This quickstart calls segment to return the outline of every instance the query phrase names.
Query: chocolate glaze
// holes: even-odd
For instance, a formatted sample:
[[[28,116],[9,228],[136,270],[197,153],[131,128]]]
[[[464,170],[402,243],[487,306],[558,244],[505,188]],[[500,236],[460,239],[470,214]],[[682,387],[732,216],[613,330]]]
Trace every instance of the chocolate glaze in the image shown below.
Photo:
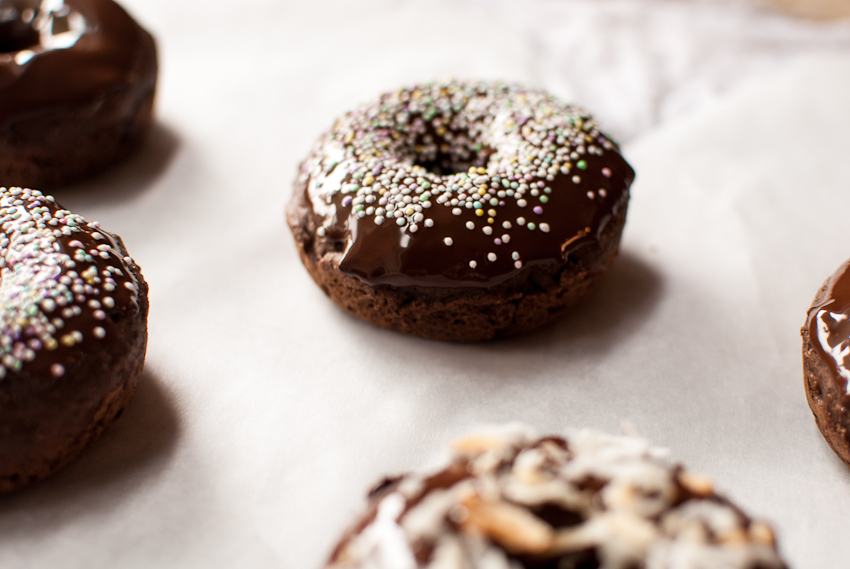
[[[319,238],[328,244],[317,249],[340,251],[339,271],[371,285],[420,286],[459,288],[497,286],[535,265],[564,265],[578,249],[597,242],[607,223],[626,207],[634,172],[619,153],[616,145],[600,133],[587,115],[541,92],[503,84],[449,83],[405,89],[405,93],[463,90],[467,97],[453,107],[443,106],[443,126],[468,111],[463,106],[474,107],[467,134],[457,127],[437,133],[427,108],[410,111],[397,93],[384,95],[378,103],[350,113],[330,131],[304,165],[296,186],[295,206],[310,210],[298,218],[312,218],[320,227]],[[492,187],[493,180],[512,180],[529,186],[523,199],[483,194],[481,211],[437,202],[444,191],[422,192],[421,187],[410,194],[415,200],[411,207],[429,201],[421,211],[430,225],[415,221],[409,212],[401,219],[386,214],[385,222],[377,223],[373,215],[363,216],[363,206],[378,202],[352,203],[353,192],[345,190],[376,172],[375,177],[393,167],[430,180],[430,186],[464,184],[452,173],[465,171],[470,165],[480,170],[463,179],[486,178],[483,188],[503,191],[507,186]],[[521,171],[522,152],[549,152],[549,161],[557,150],[566,170],[546,177]],[[556,144],[553,137],[534,139],[534,133],[518,135],[521,126],[536,122],[554,132],[558,127],[569,132]],[[383,111],[395,104],[410,117],[395,125],[371,123],[378,107]],[[419,121],[419,132],[408,142],[394,142],[395,130],[405,130]],[[525,103],[534,96],[535,103],[507,118],[493,115],[505,107]],[[387,165],[371,167],[376,154],[370,148],[384,143]],[[448,190],[453,198],[469,196],[476,188]],[[487,97],[498,101],[479,114],[474,115]],[[512,164],[503,155],[515,151],[520,160]],[[454,142],[451,150],[432,150],[446,145],[447,136]],[[545,104],[549,114],[537,112]],[[510,241],[499,242],[506,233]]]
[[[156,55],[148,46],[154,41],[122,8],[110,0],[65,0],[63,8],[54,13],[41,13],[32,20],[33,25],[46,20],[54,33],[69,29],[71,19],[77,25],[84,20],[84,31],[72,45],[64,47],[61,41],[55,45],[45,40],[54,36],[42,29],[39,43],[33,44],[32,28],[18,18],[0,26],[0,40],[6,53],[0,53],[0,136],[12,134],[31,138],[34,130],[43,132],[46,128],[28,125],[28,119],[37,119],[46,113],[88,106],[100,122],[117,120],[138,102],[153,93],[156,80]],[[104,101],[118,93],[130,90],[133,94],[120,103],[101,108]]]
[[[536,215],[529,206],[521,208],[511,201],[500,207],[498,221],[523,217],[532,222],[549,224],[552,230],[547,234],[520,227],[513,228],[511,242],[494,247],[493,238],[505,232],[497,223],[492,235],[464,227],[467,221],[478,221],[473,210],[464,209],[460,216],[454,216],[450,207],[434,206],[429,212],[435,225],[411,235],[394,224],[376,225],[370,220],[350,216],[350,208],[341,207],[342,195],[338,194],[332,199],[338,213],[330,225],[333,233],[349,243],[340,264],[341,271],[371,284],[390,284],[396,286],[425,285],[459,287],[493,286],[505,281],[531,266],[550,263],[564,264],[571,253],[584,246],[597,241],[606,224],[628,200],[628,189],[635,173],[618,153],[603,157],[588,157],[589,168],[580,184],[574,184],[568,175],[559,175],[551,183],[552,192],[543,215]],[[525,251],[523,268],[515,268],[511,252],[518,249]],[[607,196],[587,199],[588,188],[607,190]],[[603,164],[615,172],[610,179],[600,175]],[[497,255],[496,261],[490,262],[486,256],[493,250]],[[446,246],[443,240],[450,236],[454,242],[452,246]],[[406,234],[410,237],[407,247],[401,246]],[[472,260],[478,264],[473,270],[468,263]]]
[[[850,352],[850,260],[848,260],[829,278],[822,293],[809,310],[807,319],[808,341],[829,368],[834,386],[840,391],[842,406],[850,405]]]

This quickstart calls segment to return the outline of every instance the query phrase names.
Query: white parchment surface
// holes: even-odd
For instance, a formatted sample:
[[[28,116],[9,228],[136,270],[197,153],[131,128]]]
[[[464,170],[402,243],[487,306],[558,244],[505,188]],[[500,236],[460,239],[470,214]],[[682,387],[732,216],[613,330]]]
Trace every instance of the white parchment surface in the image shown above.
[[[157,127],[141,152],[120,167],[88,183],[56,193],[61,203],[121,235],[151,285],[148,361],[136,397],[119,422],[67,470],[18,494],[0,497],[0,567],[189,567],[319,568],[337,536],[363,505],[365,490],[384,473],[437,466],[445,442],[476,424],[521,420],[547,433],[588,426],[615,432],[626,422],[696,471],[710,475],[725,494],[778,529],[782,553],[794,568],[846,568],[849,558],[850,472],[824,443],[805,402],[798,330],[819,284],[850,255],[850,52],[847,25],[800,22],[759,10],[704,4],[649,2],[642,18],[630,17],[637,2],[596,2],[600,10],[624,10],[613,28],[585,2],[529,2],[522,18],[517,3],[391,1],[327,2],[127,0],[126,4],[159,39],[161,74]],[[531,336],[491,344],[450,345],[394,335],[349,318],[326,299],[301,266],[282,216],[297,164],[317,136],[342,111],[396,85],[445,76],[512,79],[548,87],[593,109],[593,93],[599,90],[602,121],[628,139],[623,151],[638,172],[620,256],[600,292],[568,318]],[[632,49],[643,41],[657,61],[672,61],[690,45],[690,63],[665,74]],[[736,42],[737,51],[712,50],[710,19]],[[674,14],[676,38],[659,42],[667,14]],[[607,57],[576,57],[581,48]]]

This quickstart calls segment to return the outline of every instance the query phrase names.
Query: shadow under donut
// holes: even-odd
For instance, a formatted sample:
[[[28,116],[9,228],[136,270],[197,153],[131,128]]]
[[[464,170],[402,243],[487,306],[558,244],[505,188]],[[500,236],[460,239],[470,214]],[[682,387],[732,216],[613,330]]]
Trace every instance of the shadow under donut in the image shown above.
[[[592,351],[603,353],[614,348],[620,339],[630,336],[641,326],[660,299],[663,286],[661,275],[643,259],[630,252],[621,252],[610,268],[602,284],[588,300],[551,324],[527,335],[495,342],[492,347],[499,350],[526,349],[530,345],[570,343],[583,339],[599,339],[586,344]]]
[[[89,447],[75,460],[61,471],[20,491],[0,496],[0,529],[5,525],[4,519],[8,516],[18,518],[23,510],[28,512],[27,519],[42,528],[46,525],[59,525],[79,512],[86,511],[92,501],[97,502],[95,509],[121,502],[113,498],[128,486],[139,484],[164,464],[173,452],[180,433],[180,419],[175,405],[167,389],[155,375],[145,369],[139,379],[137,390],[129,404],[117,421],[107,429],[103,436]],[[40,510],[49,515],[34,515]]]
[[[65,187],[51,189],[50,193],[60,198],[72,194],[77,202],[91,201],[102,205],[106,205],[128,201],[141,194],[163,175],[173,160],[182,144],[181,140],[174,130],[167,125],[156,121],[147,136],[138,148],[122,161],[103,172],[85,180]]]

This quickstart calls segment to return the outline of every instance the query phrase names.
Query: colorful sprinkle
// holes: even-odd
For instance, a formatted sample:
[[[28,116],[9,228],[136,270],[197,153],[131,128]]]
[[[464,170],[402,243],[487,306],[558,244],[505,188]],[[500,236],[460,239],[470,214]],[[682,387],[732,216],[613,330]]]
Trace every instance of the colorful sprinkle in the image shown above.
[[[335,204],[354,220],[370,218],[378,226],[391,219],[403,235],[422,233],[436,224],[422,212],[431,207],[446,207],[455,216],[467,218],[461,224],[471,231],[480,226],[488,237],[505,206],[529,207],[529,201],[540,203],[531,208],[536,215],[544,215],[555,176],[589,170],[588,155],[602,156],[604,149],[616,149],[584,112],[543,92],[500,83],[462,83],[447,80],[386,93],[377,100],[345,115],[325,134],[302,167],[300,178],[314,204]],[[512,222],[501,221],[505,231],[494,243],[510,243]],[[526,227],[526,219],[518,217],[515,224]],[[576,174],[571,180],[578,185],[582,179]],[[610,169],[604,167],[603,175],[611,177]],[[327,231],[316,232],[322,238],[327,237]],[[452,237],[443,239],[449,245]]]

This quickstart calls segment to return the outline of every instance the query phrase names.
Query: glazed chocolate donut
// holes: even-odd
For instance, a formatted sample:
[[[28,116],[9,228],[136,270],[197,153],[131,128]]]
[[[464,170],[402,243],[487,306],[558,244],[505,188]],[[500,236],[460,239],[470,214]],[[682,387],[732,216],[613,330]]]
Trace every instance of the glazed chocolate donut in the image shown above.
[[[455,443],[453,460],[449,466],[434,474],[387,477],[370,492],[368,511],[338,543],[325,568],[330,569],[407,569],[430,568],[489,569],[663,569],[781,569],[786,567],[777,553],[773,530],[766,523],[755,521],[714,491],[709,480],[664,460],[665,452],[637,438],[615,437],[584,430],[569,437],[540,437],[520,424],[479,432]]]
[[[19,185],[46,188],[66,184],[99,171],[127,155],[150,128],[157,72],[156,48],[152,37],[112,0],[1,0],[0,5],[0,184],[8,186]]]
[[[143,366],[147,339],[148,287],[137,266],[127,254],[121,239],[57,205],[53,198],[33,189],[0,188],[0,295],[2,310],[0,325],[0,492],[14,490],[56,471],[77,455],[122,413],[134,391]]]
[[[475,341],[525,332],[545,324],[587,297],[617,253],[634,173],[611,140],[604,135],[586,113],[543,92],[510,84],[446,82],[417,86],[389,93],[339,119],[303,163],[286,213],[301,257],[311,276],[334,302],[355,316],[382,327],[432,339]]]
[[[826,281],[818,292],[808,312],[806,323],[802,329],[803,345],[803,361],[805,385],[808,402],[817,424],[825,439],[840,458],[850,467],[850,260],[848,260]]]

